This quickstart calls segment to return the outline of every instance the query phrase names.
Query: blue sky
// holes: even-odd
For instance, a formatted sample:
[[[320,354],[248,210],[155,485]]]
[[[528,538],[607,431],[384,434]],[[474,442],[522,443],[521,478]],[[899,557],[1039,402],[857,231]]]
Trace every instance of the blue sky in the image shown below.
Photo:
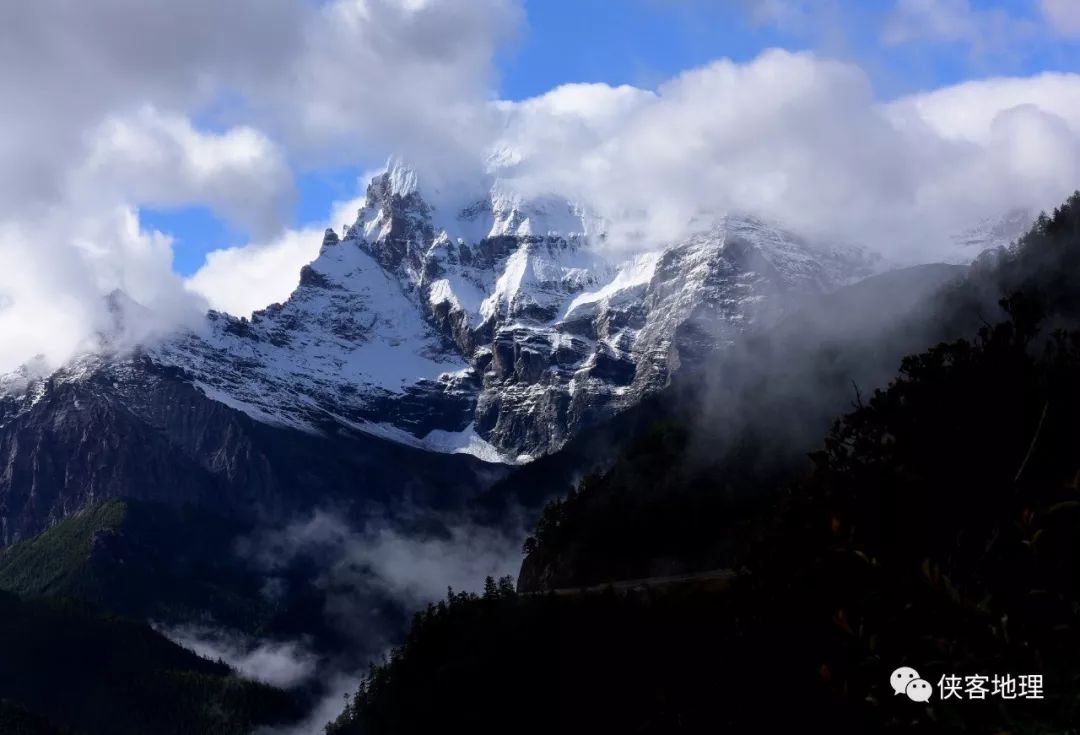
[[[496,59],[499,97],[514,100],[532,97],[569,82],[600,82],[654,88],[676,74],[724,57],[746,62],[771,47],[811,51],[858,63],[873,81],[876,95],[887,98],[994,75],[1028,75],[1045,70],[1075,71],[1080,67],[1077,42],[1052,36],[1039,24],[1040,10],[1036,0],[993,2],[977,0],[915,0],[964,11],[964,26],[937,28],[917,19],[913,27],[918,36],[899,42],[886,39],[896,12],[894,0],[811,0],[800,5],[811,10],[782,18],[750,13],[751,0],[525,0],[525,24],[516,40],[503,47]],[[184,276],[198,270],[210,250],[246,243],[250,234],[227,225],[203,206],[174,209],[141,209],[142,224],[174,235],[174,268]],[[358,178],[370,165],[335,169],[297,172],[297,197],[290,224],[297,226],[324,220],[331,202],[355,195]]]
[[[140,219],[144,227],[171,234],[174,239],[174,270],[182,276],[190,276],[203,265],[206,254],[215,250],[245,244],[250,240],[250,233],[229,224],[206,206],[190,206],[175,208],[144,208],[140,210]],[[297,227],[324,220],[332,202],[348,199],[356,195],[358,180],[364,169],[360,167],[347,167],[301,172],[296,178],[296,199],[290,225]]]

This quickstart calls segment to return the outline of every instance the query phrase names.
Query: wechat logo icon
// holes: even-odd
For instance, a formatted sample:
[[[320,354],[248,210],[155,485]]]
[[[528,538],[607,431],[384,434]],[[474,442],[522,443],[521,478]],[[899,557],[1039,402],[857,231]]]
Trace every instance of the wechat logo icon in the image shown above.
[[[914,702],[928,702],[933,693],[933,687],[926,680],[922,679],[914,668],[908,667],[900,667],[893,671],[890,677],[890,683],[894,691],[894,695],[904,694]]]

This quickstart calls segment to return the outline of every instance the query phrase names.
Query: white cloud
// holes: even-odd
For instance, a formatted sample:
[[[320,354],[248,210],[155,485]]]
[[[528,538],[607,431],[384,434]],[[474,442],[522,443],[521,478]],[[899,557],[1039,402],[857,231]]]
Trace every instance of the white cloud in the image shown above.
[[[227,219],[257,236],[274,234],[284,224],[292,204],[292,177],[282,151],[261,132],[246,126],[233,127],[221,133],[198,131],[186,117],[163,114],[148,105],[131,116],[111,116],[88,134],[89,146],[88,156],[74,176],[72,198],[88,206],[103,194],[121,196],[135,191],[140,204],[151,206],[181,206],[194,202],[209,202]]]
[[[444,0],[239,0],[225,4],[211,0],[132,2],[117,0],[73,4],[64,0],[42,0],[32,3],[5,3],[0,13],[0,94],[10,103],[0,126],[0,158],[6,166],[0,181],[0,208],[23,209],[28,202],[53,202],[64,192],[67,170],[100,143],[92,132],[113,116],[123,119],[148,106],[164,119],[197,115],[225,126],[252,125],[288,145],[291,154],[305,164],[328,161],[338,164],[391,149],[425,160],[461,155],[454,150],[484,133],[470,128],[492,91],[494,50],[511,37],[522,18],[520,5],[512,0],[478,0],[465,4]],[[180,125],[157,121],[150,125],[158,137],[184,138]],[[228,145],[235,146],[248,131],[228,134]]]
[[[301,268],[317,256],[323,233],[319,228],[305,228],[297,230],[289,230],[266,244],[257,243],[213,251],[208,254],[204,265],[186,281],[188,289],[204,297],[213,309],[244,317],[272,303],[285,301],[298,284]]]
[[[856,66],[808,54],[771,51],[744,65],[723,60],[682,74],[660,86],[656,93],[591,85],[562,88],[534,100],[502,107],[508,119],[505,144],[525,152],[521,161],[505,170],[529,191],[563,191],[592,204],[614,222],[612,242],[629,247],[652,246],[686,231],[689,220],[729,210],[748,210],[785,222],[800,231],[868,243],[902,260],[933,258],[952,232],[1016,206],[1047,207],[1058,203],[1080,180],[1080,164],[1071,153],[1080,129],[1080,76],[1046,75],[1025,79],[999,79],[948,88],[884,104],[878,101],[868,77]]]
[[[1080,160],[1073,153],[1080,135],[1080,75],[1046,74],[1028,78],[1003,78],[963,84],[886,103],[879,102],[869,79],[858,67],[808,54],[771,51],[746,64],[721,61],[681,74],[652,91],[599,84],[564,85],[536,98],[493,106],[503,118],[503,133],[494,145],[505,150],[501,173],[527,193],[561,193],[585,202],[608,220],[610,246],[626,248],[653,247],[687,232],[691,223],[728,210],[752,211],[786,223],[799,231],[868,244],[903,262],[939,258],[952,233],[1021,205],[1035,209],[1054,206],[1080,183]],[[213,302],[246,314],[273,279],[274,300],[283,299],[296,280],[297,266],[313,255],[321,239],[322,227],[292,234],[275,245],[215,254],[191,284]],[[350,221],[356,202],[332,216],[330,223]]]
[[[298,229],[289,229],[266,242],[256,242],[242,246],[217,250],[209,253],[203,266],[186,281],[186,288],[206,299],[212,308],[232,314],[245,316],[272,303],[285,301],[298,284],[300,270],[317,256],[326,228],[333,228],[341,234],[341,225],[354,222],[358,209],[363,205],[363,196],[347,201],[334,203],[328,221]]]
[[[974,8],[969,0],[898,0],[882,32],[882,41],[888,45],[898,45],[921,41],[967,44],[977,56],[1009,51],[1016,43],[1033,37],[1037,29],[1034,23],[1025,19],[1014,17],[1002,8]]]
[[[205,304],[184,291],[182,281],[171,272],[171,240],[161,233],[143,231],[134,210],[117,205],[94,214],[79,214],[56,208],[31,221],[0,220],[0,372],[13,370],[32,356],[43,355],[53,367],[78,350],[92,347],[95,334],[108,333],[119,343],[135,341],[196,318]],[[114,333],[117,326],[108,311],[103,296],[119,288],[152,311],[133,321],[130,314],[122,333]]]
[[[10,223],[0,224],[0,324],[1,343],[0,373],[13,370],[30,357],[40,354],[54,363],[70,354],[103,318],[101,311],[87,310],[86,305],[93,302],[96,295],[93,283],[86,278],[78,261],[61,263],[59,269],[47,260],[35,246],[35,236]]]
[[[487,576],[498,577],[517,574],[520,566],[522,538],[508,535],[496,529],[470,525],[452,527],[447,535],[411,536],[386,526],[370,532],[354,546],[355,559],[373,570],[378,580],[395,598],[405,600],[413,607],[444,598],[448,585],[459,591],[474,589]]]
[[[355,654],[377,658],[401,641],[397,622],[383,614],[383,609],[411,612],[444,598],[448,587],[479,592],[485,577],[518,573],[525,528],[499,529],[444,517],[425,516],[400,525],[372,518],[365,527],[352,527],[344,517],[328,511],[320,511],[282,527],[262,528],[237,542],[235,552],[267,577],[267,590],[280,590],[298,568],[323,570],[311,582],[325,594],[322,614],[327,622],[354,644],[340,657],[328,656],[318,663],[316,675],[323,685],[323,695],[302,723],[266,731],[268,735],[316,735],[340,712],[342,694],[354,692],[359,680],[342,670],[355,671]],[[210,635],[198,629],[195,636],[181,636],[202,643],[210,642],[207,652],[215,656],[225,650],[227,662],[248,663],[247,653],[257,648],[255,641],[230,642],[237,636]],[[307,660],[303,646],[282,650],[277,643],[270,648],[274,655],[259,658],[275,664],[270,670],[288,675]]]
[[[323,5],[304,27],[302,52],[290,61],[284,74],[254,86],[251,96],[256,113],[269,119],[294,149],[315,160],[332,163],[354,156],[359,148],[370,153],[372,145],[410,157],[432,174],[475,164],[479,147],[489,137],[492,122],[483,103],[491,99],[494,82],[493,58],[497,47],[512,38],[523,17],[521,5],[511,0],[474,0],[465,4],[448,0],[338,0]]]
[[[1002,111],[1023,105],[1031,105],[1069,120],[1072,129],[1080,136],[1080,75],[1069,73],[1045,73],[1023,78],[997,78],[964,83],[900,99],[890,105],[891,111],[897,114],[913,114],[924,121],[935,133],[952,140],[962,140],[984,145],[990,141],[993,121]]]
[[[1060,35],[1073,38],[1080,38],[1080,4],[1074,0],[1040,0],[1040,6],[1045,19],[1049,26]]]
[[[743,7],[751,23],[755,25],[768,25],[773,26],[784,32],[802,34],[812,31],[825,19],[834,19],[840,14],[836,0],[742,0]]]
[[[694,217],[736,209],[783,215],[784,219],[798,226],[827,224],[842,209],[856,214],[868,204],[900,195],[912,176],[902,151],[894,150],[895,132],[875,107],[870,83],[856,67],[804,55],[772,50],[747,65],[723,60],[685,73],[660,86],[655,95],[621,93],[637,101],[613,122],[607,112],[595,114],[604,95],[592,93],[589,104],[580,106],[580,119],[564,113],[565,124],[548,115],[538,127],[560,144],[539,146],[546,154],[520,167],[523,186],[573,192],[616,223],[612,240],[636,240],[647,246],[679,235]],[[534,109],[545,105],[533,101],[516,107],[510,114],[526,118],[510,125],[511,136],[523,136],[528,149]]]
[[[291,524],[286,528],[262,532],[246,540],[240,549],[242,554],[270,573],[287,566],[296,558],[314,554],[326,562],[321,567],[328,569],[320,583],[327,589],[345,593],[373,586],[411,610],[444,598],[449,585],[456,590],[476,590],[486,576],[515,575],[520,567],[521,547],[525,534],[521,528],[511,531],[468,523],[449,523],[443,531],[434,533],[410,532],[385,523],[373,522],[363,529],[354,529],[337,515],[319,510],[308,519]],[[347,596],[336,603],[331,599],[327,613],[340,612],[342,618],[355,617],[355,605]]]
[[[899,44],[925,38],[944,41],[973,41],[979,36],[977,16],[967,0],[898,0],[897,5],[883,33],[883,40],[889,44]]]
[[[62,0],[40,0],[33,3],[5,3],[0,11],[0,93],[7,102],[0,126],[0,155],[6,172],[0,179],[0,213],[22,210],[29,203],[54,203],[63,194],[69,169],[80,162],[95,141],[87,134],[111,115],[125,116],[147,104],[170,114],[183,114],[212,103],[224,85],[279,72],[283,61],[293,56],[305,4],[292,0],[239,0],[227,3],[198,0],[183,3],[107,0],[91,3],[73,3]]]
[[[963,216],[970,221],[1000,213],[1011,207],[1022,206],[1035,210],[1052,208],[1080,185],[1080,74],[1044,74],[1028,78],[1002,78],[966,83],[896,101],[887,107],[888,115],[907,133],[912,156],[918,156],[918,166],[922,171],[920,194],[915,201],[923,215],[955,227]]]

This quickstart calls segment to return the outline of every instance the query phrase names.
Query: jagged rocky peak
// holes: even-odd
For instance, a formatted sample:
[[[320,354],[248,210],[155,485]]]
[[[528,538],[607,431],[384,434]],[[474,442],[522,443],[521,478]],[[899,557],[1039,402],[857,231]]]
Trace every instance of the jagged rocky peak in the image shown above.
[[[526,197],[507,182],[491,175],[482,176],[480,181],[427,188],[422,188],[417,172],[397,159],[391,159],[385,172],[374,177],[367,190],[364,206],[360,209],[356,223],[346,230],[345,238],[365,239],[371,242],[395,241],[413,234],[427,235],[433,242],[441,239],[454,244],[476,244],[486,239],[505,237],[542,238],[549,236],[568,239],[584,236],[588,229],[583,210],[566,199],[553,195]]]
[[[39,384],[53,372],[52,367],[44,354],[38,354],[9,373],[0,374],[0,400],[20,398],[29,390],[32,385]]]
[[[399,161],[392,159],[386,172],[374,177],[368,186],[365,202],[358,215],[357,221],[345,234],[345,239],[362,239],[380,246],[372,250],[380,263],[389,269],[398,269],[408,254],[408,245],[414,241],[417,235],[428,235],[431,230],[431,208],[420,195],[417,173]]]

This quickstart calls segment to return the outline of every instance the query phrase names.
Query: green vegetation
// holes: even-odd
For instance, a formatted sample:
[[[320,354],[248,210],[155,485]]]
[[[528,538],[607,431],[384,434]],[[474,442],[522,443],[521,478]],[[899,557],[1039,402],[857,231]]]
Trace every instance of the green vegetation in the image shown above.
[[[190,508],[175,508],[159,504],[125,499],[113,499],[93,505],[65,519],[38,536],[0,551],[0,588],[25,598],[64,597],[82,600],[108,611],[141,619],[181,621],[210,613],[222,624],[256,632],[272,613],[259,591],[260,580],[237,564],[233,548],[234,539],[245,530],[242,526]]]
[[[1080,719],[1080,355],[1080,286],[1080,199],[1079,194],[1052,215],[1042,218],[1017,249],[981,266],[949,299],[956,309],[970,309],[981,291],[998,289],[1007,320],[904,359],[898,378],[839,419],[816,453],[810,475],[759,487],[756,500],[732,488],[732,478],[687,451],[687,431],[663,425],[632,448],[613,471],[584,481],[566,500],[550,505],[526,548],[524,595],[490,584],[485,596],[456,595],[418,616],[404,645],[370,674],[342,716],[327,728],[331,735],[426,732],[452,724],[472,732],[790,732],[811,729],[842,733],[893,732],[1069,733]],[[932,701],[921,706],[892,693],[888,674],[899,665],[912,665],[934,685],[942,675],[1043,674],[1043,700]],[[743,571],[730,589],[556,595],[541,590],[669,570],[706,569],[721,563]]]
[[[224,664],[207,661],[177,646],[142,623],[102,616],[82,604],[57,600],[22,601],[5,593],[0,598],[0,732],[54,733],[53,725],[76,735],[122,735],[211,733],[223,735],[248,733],[258,725],[285,721],[297,716],[295,705],[287,695],[270,687],[236,678]]]
[[[96,581],[91,570],[87,569],[96,543],[118,532],[123,526],[128,514],[128,505],[124,501],[114,500],[95,505],[66,519],[39,536],[4,549],[0,553],[0,588],[22,596],[62,595],[78,597],[82,591],[96,597]]]

